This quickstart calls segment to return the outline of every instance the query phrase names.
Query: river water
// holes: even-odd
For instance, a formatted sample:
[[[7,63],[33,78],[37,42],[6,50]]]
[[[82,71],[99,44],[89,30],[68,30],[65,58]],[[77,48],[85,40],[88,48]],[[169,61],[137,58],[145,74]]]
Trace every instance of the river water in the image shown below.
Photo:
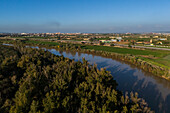
[[[124,93],[126,92],[130,93],[131,91],[133,92],[137,92],[139,95],[139,97],[145,99],[145,101],[150,105],[148,106],[157,113],[170,113],[170,81],[164,79],[153,75],[138,68],[133,65],[127,64],[124,62],[113,59],[95,55],[82,53],[78,52],[75,52],[61,51],[53,49],[49,49],[43,48],[43,49],[48,51],[52,53],[53,54],[61,56],[62,55],[65,57],[72,59],[73,59],[76,61],[82,61],[83,57],[84,58],[91,64],[97,64],[98,69],[102,68],[106,68],[106,70],[110,71],[113,77],[117,82],[118,83],[118,87],[116,87]],[[34,48],[39,48],[37,47],[31,47]]]

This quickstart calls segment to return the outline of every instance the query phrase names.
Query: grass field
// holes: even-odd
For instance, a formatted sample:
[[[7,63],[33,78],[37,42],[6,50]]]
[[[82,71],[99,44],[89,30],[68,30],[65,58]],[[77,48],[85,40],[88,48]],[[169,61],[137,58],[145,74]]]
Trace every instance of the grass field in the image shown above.
[[[150,49],[144,50],[133,49],[121,48],[114,47],[100,46],[84,46],[81,48],[86,49],[91,49],[103,51],[118,53],[123,54],[129,54],[133,55],[138,56],[144,60],[150,62],[154,63],[155,65],[162,66],[169,68],[170,68],[170,51],[154,50],[148,50]]]
[[[148,50],[150,49],[146,50],[133,49],[123,48],[114,47],[102,46],[84,46],[81,48],[86,49],[91,49],[105,51],[109,52],[113,52],[122,54],[126,54],[139,55],[151,55],[157,57],[164,57],[170,54],[170,51],[153,50]]]
[[[162,58],[159,60],[158,58],[157,62],[159,62],[159,63],[167,65],[169,68],[170,66],[170,55],[167,56]]]

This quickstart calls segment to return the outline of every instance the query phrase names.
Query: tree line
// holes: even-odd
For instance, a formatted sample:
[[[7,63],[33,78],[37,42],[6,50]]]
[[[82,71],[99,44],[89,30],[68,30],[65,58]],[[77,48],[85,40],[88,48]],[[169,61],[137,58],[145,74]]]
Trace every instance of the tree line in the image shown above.
[[[107,70],[103,69],[98,70],[95,65],[90,65],[84,58],[82,64],[80,61],[76,62],[73,60],[66,58],[62,56],[56,56],[47,51],[29,48],[25,48],[24,46],[18,44],[13,47],[6,46],[0,45],[0,108],[0,112],[5,113],[53,113],[57,112],[68,113],[76,113],[84,112],[82,113],[95,112],[104,113],[108,112],[112,113],[113,112],[117,113],[122,112],[152,112],[143,99],[139,98],[137,93],[133,94],[132,92],[129,97],[127,94],[123,95],[116,87],[118,85],[111,74]]]

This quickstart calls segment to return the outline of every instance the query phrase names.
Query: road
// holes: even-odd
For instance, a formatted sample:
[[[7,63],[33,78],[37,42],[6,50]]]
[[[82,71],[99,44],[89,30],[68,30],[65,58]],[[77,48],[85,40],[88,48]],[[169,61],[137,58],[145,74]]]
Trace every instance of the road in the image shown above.
[[[132,47],[137,48],[149,49],[160,50],[165,50],[170,51],[170,49],[166,48],[162,48],[150,47],[141,46],[137,46],[131,45]],[[118,44],[114,44],[117,46],[128,47],[128,45]]]

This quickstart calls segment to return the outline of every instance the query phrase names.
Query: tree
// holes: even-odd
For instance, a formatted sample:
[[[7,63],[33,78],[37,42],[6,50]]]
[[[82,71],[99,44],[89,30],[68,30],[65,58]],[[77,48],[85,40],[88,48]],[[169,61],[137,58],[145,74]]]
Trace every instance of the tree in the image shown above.
[[[112,47],[116,45],[112,43],[112,44],[109,45],[112,46]]]
[[[104,45],[106,43],[104,43],[100,41],[100,45]]]

